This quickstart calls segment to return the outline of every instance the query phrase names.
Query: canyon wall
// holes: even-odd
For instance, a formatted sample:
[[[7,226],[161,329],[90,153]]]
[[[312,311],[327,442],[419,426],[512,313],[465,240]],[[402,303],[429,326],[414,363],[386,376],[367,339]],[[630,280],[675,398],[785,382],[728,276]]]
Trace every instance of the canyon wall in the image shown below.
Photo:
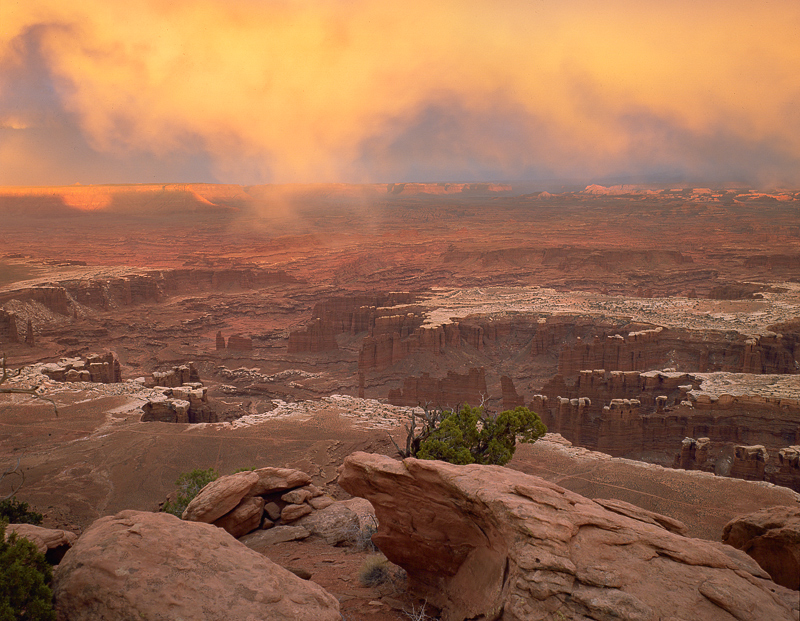
[[[42,285],[33,287],[24,287],[16,290],[0,292],[0,305],[11,300],[17,300],[23,302],[32,301],[37,302],[48,308],[53,312],[68,316],[71,314],[69,297],[64,287],[52,285]]]
[[[355,295],[330,298],[315,305],[310,322],[302,329],[290,332],[288,348],[289,353],[318,352],[337,349],[336,336],[340,334],[348,334],[353,335],[368,332],[372,338],[395,333],[401,336],[407,336],[410,330],[422,324],[423,318],[412,304],[415,299],[413,294],[405,292],[391,292],[391,293],[372,295]]]
[[[465,374],[459,374],[452,371],[448,372],[446,377],[435,378],[424,372],[420,377],[409,377],[404,380],[402,389],[390,390],[388,399],[393,405],[408,406],[427,406],[446,409],[454,408],[462,404],[479,405],[487,394],[485,371],[483,368],[472,368]]]
[[[790,488],[800,493],[800,446],[794,445],[770,451],[763,445],[732,445],[722,442],[712,442],[709,437],[697,438],[687,437],[681,442],[680,451],[675,457],[673,467],[685,470],[696,470],[753,481],[764,481]]]
[[[625,371],[644,370],[672,367],[680,370],[704,372],[721,371],[762,374],[773,373],[797,373],[793,347],[778,334],[751,337],[737,332],[704,331],[700,332],[656,326],[646,329],[595,335],[589,340],[579,338],[562,348],[559,358],[558,372],[565,376],[577,373],[585,369],[600,369]]]
[[[187,268],[185,269],[165,270],[100,278],[74,278],[61,280],[56,283],[26,287],[0,292],[0,305],[11,300],[39,302],[52,311],[67,316],[73,314],[75,303],[102,311],[124,306],[161,301],[169,296],[189,292],[240,289],[256,289],[278,284],[297,283],[297,279],[283,271],[268,271],[253,269],[207,269]]]
[[[732,385],[747,386],[748,376],[732,374],[706,374],[656,371],[632,372],[595,370],[581,372],[574,383],[567,383],[562,376],[556,376],[543,388],[542,395],[532,398],[531,407],[540,415],[550,431],[557,432],[576,444],[618,456],[638,458],[645,454],[674,452],[676,439],[688,437],[709,437],[714,441],[734,445],[762,445],[773,452],[789,445],[800,444],[800,394],[764,395],[766,388],[759,386],[754,388],[751,394],[708,394],[702,390],[703,382],[717,376],[728,377]],[[764,376],[764,386],[768,388],[771,377],[777,380],[786,376]]]

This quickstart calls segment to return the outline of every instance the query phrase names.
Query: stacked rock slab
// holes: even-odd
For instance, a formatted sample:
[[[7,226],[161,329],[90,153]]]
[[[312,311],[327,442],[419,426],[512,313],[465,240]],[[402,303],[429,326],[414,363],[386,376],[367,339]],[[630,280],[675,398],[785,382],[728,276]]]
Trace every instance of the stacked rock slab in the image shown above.
[[[346,459],[338,483],[350,493],[367,498],[375,507],[380,527],[372,540],[390,560],[408,571],[410,589],[442,610],[444,621],[479,618],[504,621],[555,618],[570,620],[602,619],[714,621],[761,620],[788,621],[797,617],[791,607],[797,595],[774,584],[753,559],[717,543],[683,537],[652,522],[652,514],[645,522],[626,510],[611,511],[586,498],[541,479],[504,468],[492,466],[456,466],[442,462],[407,459],[402,462],[383,456],[356,452]]]
[[[207,389],[199,380],[199,375],[191,362],[187,365],[176,367],[166,373],[154,373],[153,381],[159,381],[163,384],[171,384],[184,379],[192,378],[194,381],[186,381],[181,385],[163,388],[162,394],[151,397],[142,407],[143,413],[141,420],[145,422],[192,423],[208,423],[219,422],[215,407],[209,402]]]
[[[289,525],[302,526],[291,538],[298,538],[315,533],[327,539],[334,537],[331,526],[332,521],[350,520],[357,525],[358,519],[353,511],[348,511],[348,516],[336,518],[339,513],[330,509],[334,501],[311,483],[311,478],[304,472],[292,469],[268,467],[221,477],[205,486],[187,507],[182,516],[183,520],[212,523],[238,538],[260,529],[285,528]]]
[[[152,386],[171,387],[178,387],[187,384],[200,382],[200,376],[192,361],[182,365],[176,366],[166,371],[154,371],[152,375],[152,380],[148,383]]]
[[[104,354],[90,354],[85,359],[79,358],[64,358],[58,363],[49,363],[41,366],[41,372],[52,380],[64,382],[80,382],[117,383],[122,381],[120,363],[112,352],[108,352]]]
[[[131,511],[99,519],[80,537],[57,568],[54,578],[54,596],[58,618],[74,621],[93,621],[101,619],[160,619],[166,621],[201,619],[212,621],[259,619],[286,621],[305,619],[320,621],[341,621],[338,601],[321,587],[310,581],[303,580],[238,542],[222,530],[206,524],[184,522],[169,514]]]

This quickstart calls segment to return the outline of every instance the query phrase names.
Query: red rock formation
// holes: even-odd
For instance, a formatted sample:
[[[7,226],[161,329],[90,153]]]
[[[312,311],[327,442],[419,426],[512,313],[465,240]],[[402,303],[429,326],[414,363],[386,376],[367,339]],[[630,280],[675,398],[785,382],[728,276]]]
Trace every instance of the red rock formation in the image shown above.
[[[165,371],[153,371],[150,386],[175,387],[179,387],[185,384],[200,384],[200,376],[193,362],[189,362],[184,365],[177,366]]]
[[[317,318],[311,321],[304,330],[291,332],[289,337],[288,348],[289,353],[312,353],[339,349],[336,340],[336,334],[330,324],[323,322],[321,319]]]
[[[35,346],[35,339],[33,330],[32,321],[28,318],[26,333],[25,341],[26,345],[31,347]]]
[[[468,373],[463,375],[450,371],[445,378],[433,378],[424,372],[421,377],[410,377],[405,379],[402,389],[390,390],[388,398],[389,402],[395,405],[415,406],[428,404],[436,408],[454,408],[461,404],[479,405],[487,394],[485,371],[482,367],[470,369]]]
[[[715,468],[714,462],[710,460],[710,438],[703,438],[695,439],[686,437],[681,444],[681,451],[676,460],[676,467],[685,470],[697,470],[710,472],[714,472]]]
[[[337,599],[311,581],[303,580],[238,542],[223,530],[212,525],[184,521],[165,513],[124,511],[96,521],[81,536],[67,553],[55,572],[53,589],[59,618],[87,621],[91,619],[250,619],[339,621],[341,617]],[[192,576],[191,580],[175,576]]]
[[[759,394],[713,397],[698,391],[702,378],[690,373],[652,371],[646,372],[581,371],[574,384],[569,384],[558,374],[543,388],[543,396],[531,400],[531,405],[551,431],[560,433],[576,444],[618,456],[640,458],[644,454],[662,453],[665,457],[664,464],[673,462],[665,456],[674,454],[675,443],[681,438],[709,437],[715,443],[732,447],[736,444],[766,445],[767,449],[776,451],[790,443],[800,443],[800,430],[796,422],[800,414],[800,400],[788,398],[767,398]]]
[[[369,330],[373,326],[375,316],[398,314],[394,307],[412,304],[415,299],[414,294],[403,292],[391,292],[386,294],[366,295],[358,295],[330,298],[315,305],[311,318],[319,318],[325,323],[330,325],[335,334],[347,333],[355,334]]]
[[[756,445],[750,446],[738,445],[734,447],[735,451],[733,463],[730,473],[731,477],[754,481],[763,481],[765,477],[766,462],[768,461],[769,457],[767,450],[763,445]]]
[[[117,383],[122,381],[120,363],[112,352],[100,355],[91,353],[85,360],[77,359],[62,359],[62,362],[42,365],[41,372],[56,381],[80,381],[104,383]]]
[[[778,463],[777,470],[773,470],[767,474],[766,479],[770,482],[779,485],[785,486],[800,492],[800,446],[791,446],[782,448],[778,452]]]
[[[503,410],[508,410],[525,405],[524,398],[517,393],[512,379],[507,376],[501,376],[501,382]]]
[[[729,522],[724,528],[722,538],[723,542],[745,552],[770,574],[771,578],[778,584],[794,590],[800,589],[800,509],[796,507],[771,507],[749,515],[743,516]]]
[[[367,331],[373,332],[377,320],[381,323],[376,335],[397,334],[407,334],[412,325],[416,327],[422,323],[422,318],[408,312],[398,313],[397,306],[407,304],[414,299],[411,293],[388,293],[377,295],[359,295],[331,298],[315,304],[310,323],[302,330],[293,331],[289,335],[289,353],[316,352],[337,349],[336,338],[337,334],[356,334]]]
[[[767,573],[744,553],[724,549],[723,544],[687,538],[663,528],[661,522],[617,504],[612,510],[539,478],[496,466],[457,466],[443,462],[409,459],[399,462],[385,456],[354,452],[345,460],[338,484],[348,492],[368,499],[375,508],[379,526],[372,540],[387,557],[407,571],[410,591],[441,609],[444,621],[467,619],[545,619],[559,614],[568,619],[701,619],[711,621],[760,618],[787,621],[794,618],[794,610],[779,596],[794,596],[770,581]]]
[[[226,341],[221,331],[218,331],[216,335],[216,350],[218,351],[226,349]]]
[[[383,333],[376,336],[369,335],[364,339],[359,355],[359,370],[383,370],[397,363],[410,355],[420,352],[438,356],[444,354],[447,347],[459,348],[461,343],[459,324],[455,322],[437,326],[422,326],[414,330],[408,337],[404,338],[401,332]]]
[[[251,351],[253,348],[252,341],[249,337],[245,337],[240,335],[232,335],[228,340],[227,345],[227,349],[231,350],[244,351]]]
[[[0,293],[0,305],[9,300],[18,300],[23,302],[30,301],[34,301],[40,303],[52,311],[66,316],[70,316],[70,302],[66,291],[62,286],[40,286],[24,288]]]
[[[794,356],[789,344],[776,335],[751,338],[739,333],[707,331],[696,333],[688,330],[670,329],[658,326],[635,331],[618,330],[612,333],[596,334],[589,340],[581,339],[564,347],[559,356],[558,372],[566,376],[575,374],[584,369],[598,369],[628,371],[643,371],[671,367],[681,370],[705,372],[722,371],[767,374],[792,374],[797,372]]]
[[[169,295],[204,290],[256,289],[279,284],[288,284],[301,282],[298,279],[282,270],[272,271],[244,268],[218,269],[188,268],[165,270],[153,273],[165,293]]]

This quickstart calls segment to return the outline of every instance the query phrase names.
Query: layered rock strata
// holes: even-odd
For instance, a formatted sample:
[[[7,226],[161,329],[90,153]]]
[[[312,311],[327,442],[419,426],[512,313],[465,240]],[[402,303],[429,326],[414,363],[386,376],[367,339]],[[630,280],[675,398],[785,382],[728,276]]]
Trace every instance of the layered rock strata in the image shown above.
[[[198,372],[192,361],[185,364],[173,367],[165,371],[154,371],[148,385],[152,386],[171,387],[178,387],[186,384],[199,383],[201,380]]]
[[[342,334],[356,334],[369,331],[371,336],[375,336],[397,332],[406,336],[410,326],[417,327],[422,324],[422,317],[413,310],[419,310],[408,306],[415,298],[411,293],[397,292],[370,296],[362,295],[330,298],[315,305],[310,322],[303,329],[290,332],[288,348],[289,353],[319,352],[337,349],[336,336]]]
[[[142,422],[193,423],[210,423],[219,422],[215,407],[208,399],[207,388],[200,383],[184,383],[181,387],[166,388],[161,395],[150,397],[142,407],[143,414],[141,418]]]
[[[746,446],[742,445],[730,445],[722,442],[714,443],[708,438],[687,438],[682,441],[680,453],[675,456],[674,467],[686,470],[698,470],[753,481],[765,481],[790,488],[800,493],[800,446],[791,446],[782,448],[771,455],[763,445]]]
[[[486,382],[485,370],[481,367],[471,369],[465,374],[460,374],[450,371],[445,378],[434,378],[425,372],[419,377],[409,377],[404,380],[402,389],[389,390],[388,400],[391,404],[401,406],[414,406],[427,405],[437,408],[454,408],[461,404],[479,405],[488,394]]]
[[[637,458],[643,454],[663,453],[670,464],[676,442],[683,438],[709,437],[712,442],[733,445],[762,445],[769,451],[777,452],[788,444],[800,444],[800,428],[797,424],[800,414],[800,379],[795,375],[751,375],[720,373],[705,374],[668,371],[626,371],[582,370],[573,382],[568,382],[559,374],[544,386],[542,395],[535,395],[530,402],[530,408],[537,412],[551,431],[558,432],[574,443],[614,455]]]
[[[282,271],[268,271],[244,268],[219,269],[186,268],[169,270],[150,270],[138,273],[109,277],[95,277],[64,279],[56,283],[42,284],[30,287],[21,287],[0,292],[0,305],[11,300],[39,302],[52,311],[67,316],[71,315],[74,305],[82,305],[95,310],[106,311],[121,307],[162,301],[167,297],[185,292],[256,289],[274,285],[299,283],[298,279]]]

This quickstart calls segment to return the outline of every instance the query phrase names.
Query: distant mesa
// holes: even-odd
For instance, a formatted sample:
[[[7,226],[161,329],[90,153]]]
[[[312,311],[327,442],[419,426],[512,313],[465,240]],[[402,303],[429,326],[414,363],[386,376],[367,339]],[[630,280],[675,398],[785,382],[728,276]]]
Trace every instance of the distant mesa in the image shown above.
[[[142,184],[134,185],[62,186],[56,187],[0,187],[0,212],[32,216],[77,214],[89,212],[104,212],[140,214],[145,213],[176,213],[237,211],[237,204],[251,199],[241,186],[216,184]]]
[[[593,184],[588,186],[584,189],[584,193],[602,195],[620,195],[638,193],[643,192],[642,187],[637,185],[617,185],[605,187],[601,185]]]
[[[41,366],[41,373],[47,376],[53,381],[68,382],[118,383],[122,381],[120,364],[116,357],[113,353],[109,352],[104,354],[91,354],[84,358],[64,358],[58,363],[49,363]]]
[[[244,351],[251,351],[253,348],[252,339],[241,335],[232,335],[226,340],[221,331],[218,331],[216,335],[216,350],[219,351],[225,350]]]
[[[434,195],[451,194],[475,194],[492,193],[511,192],[513,189],[511,185],[490,183],[396,183],[392,184],[387,184],[387,193],[396,195],[401,194],[407,195],[414,194],[430,194]]]

